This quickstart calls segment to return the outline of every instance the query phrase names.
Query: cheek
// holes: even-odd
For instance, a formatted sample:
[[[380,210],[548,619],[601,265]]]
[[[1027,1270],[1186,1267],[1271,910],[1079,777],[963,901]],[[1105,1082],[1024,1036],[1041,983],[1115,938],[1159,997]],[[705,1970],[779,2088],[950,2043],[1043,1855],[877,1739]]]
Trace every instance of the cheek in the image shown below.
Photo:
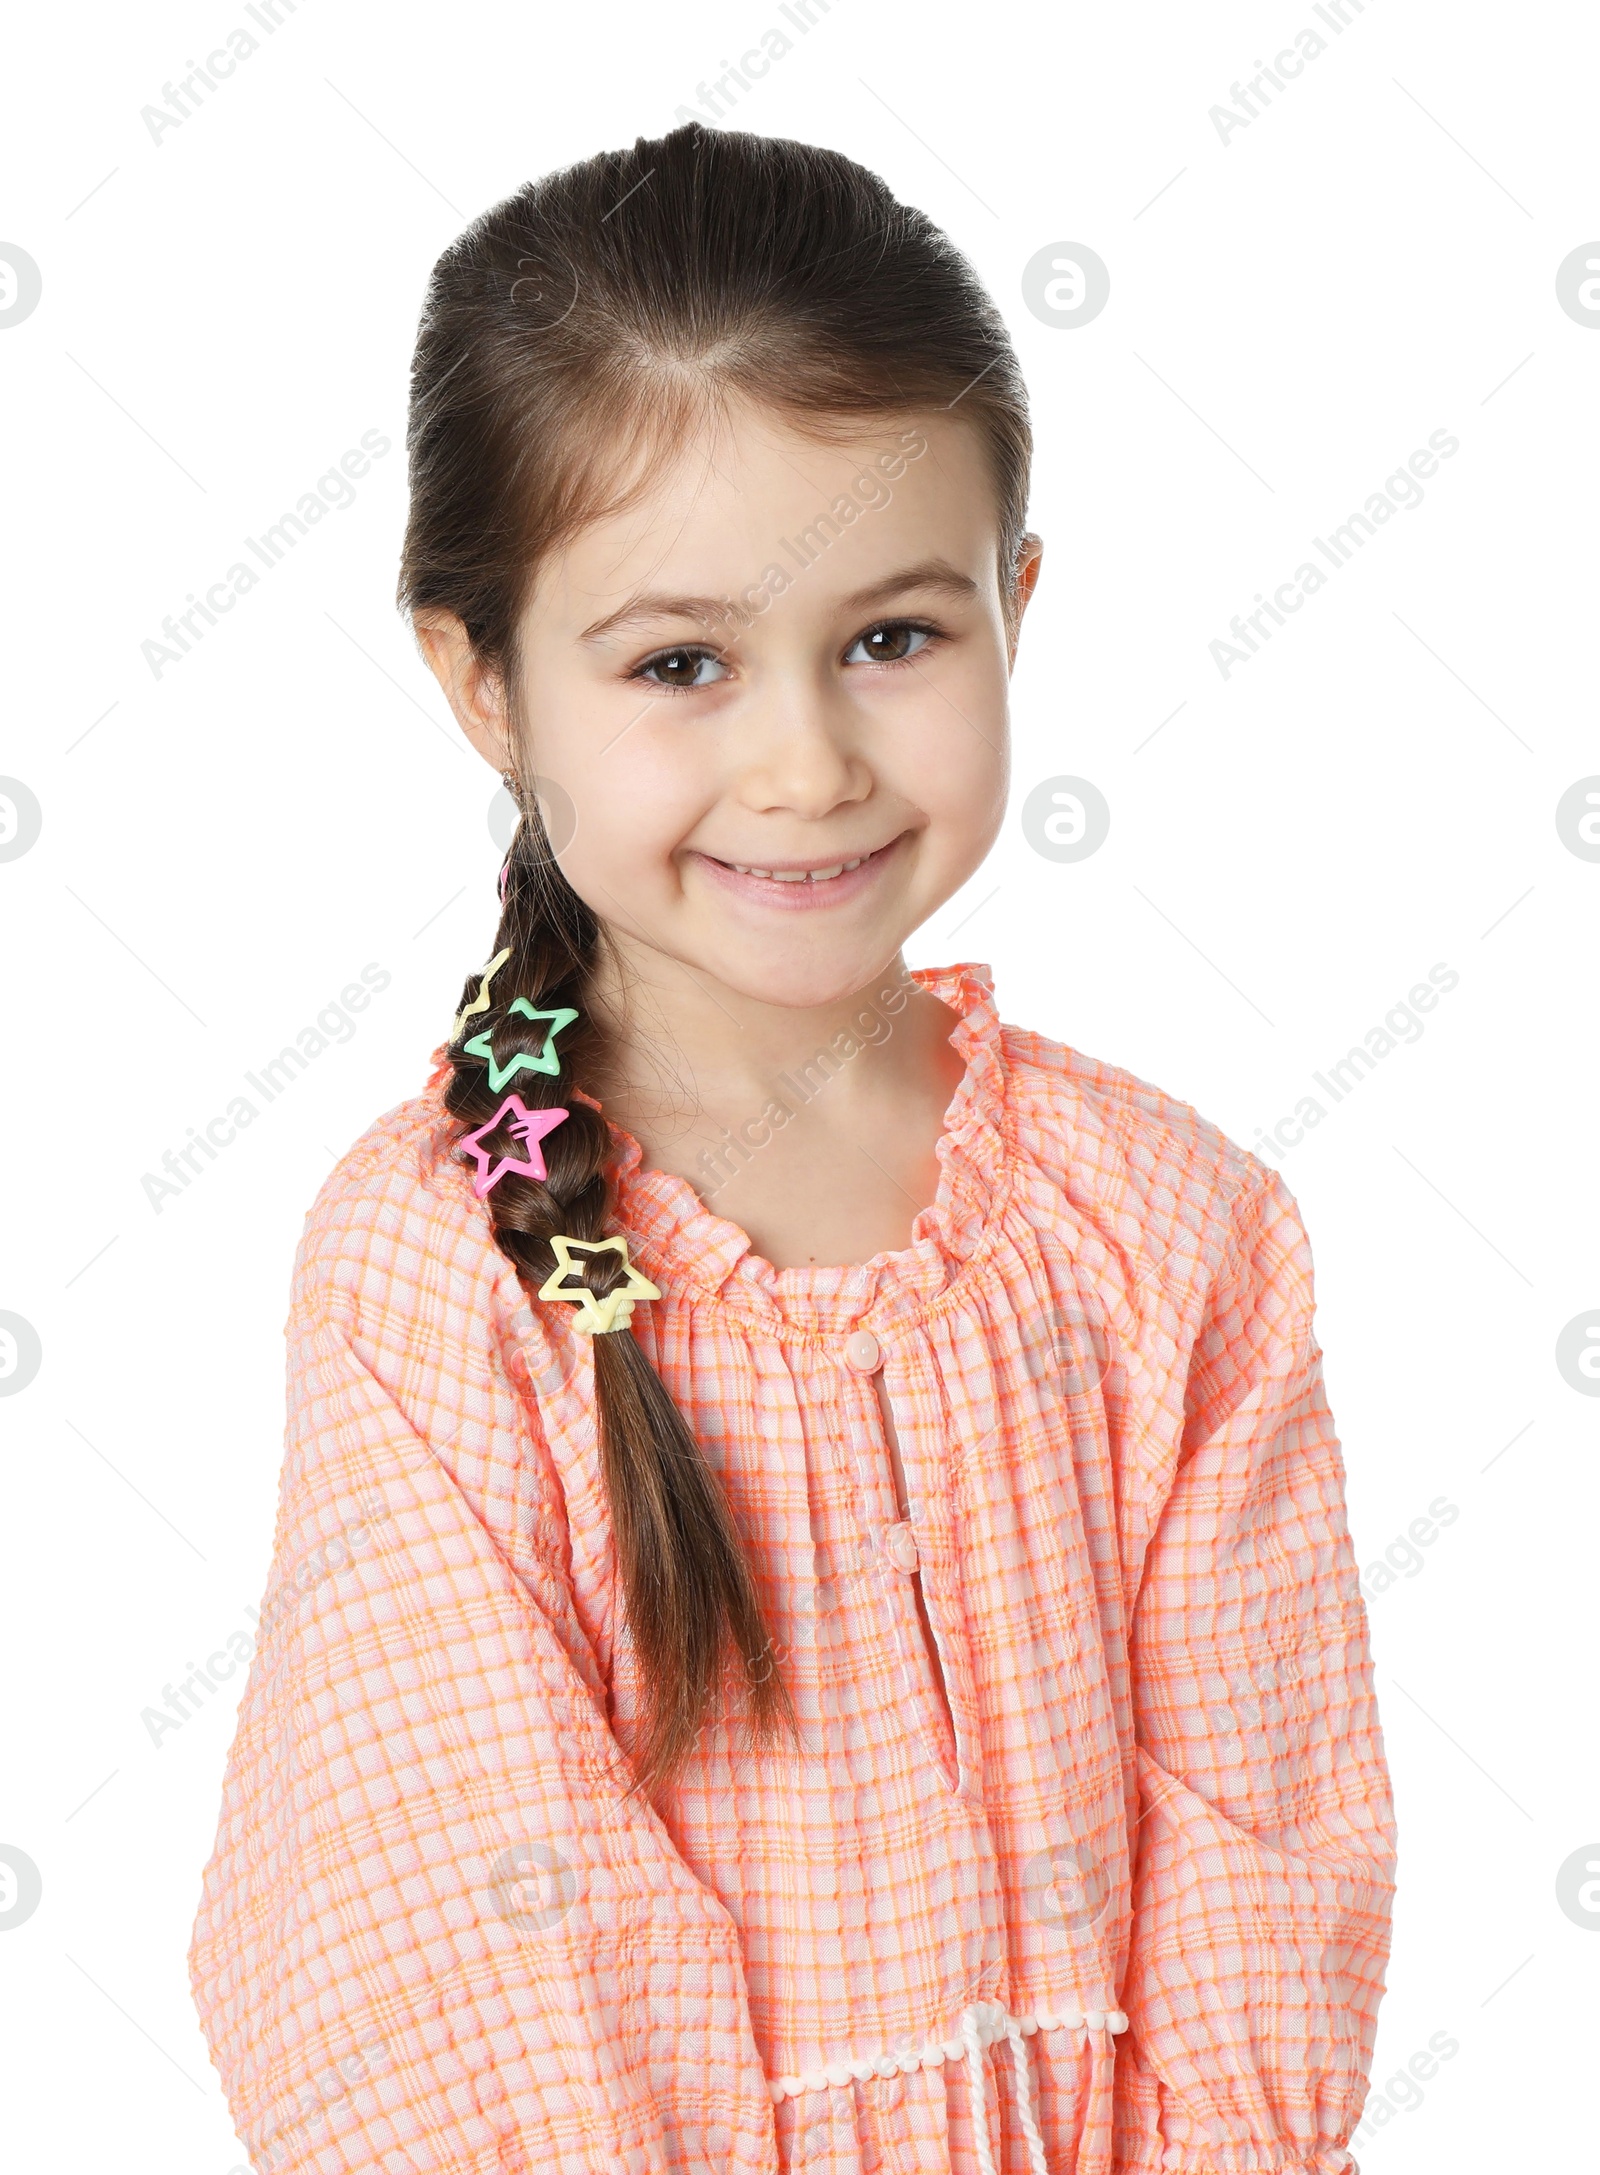
[[[1009,783],[1009,734],[1003,677],[976,670],[969,676],[947,678],[894,734],[892,752],[885,751],[894,771],[893,784],[930,819],[931,830],[947,839],[954,849],[975,840],[985,849],[1003,818]]]
[[[602,913],[607,890],[617,899],[672,879],[672,855],[703,813],[704,782],[697,777],[686,736],[665,731],[656,719],[646,715],[600,753],[570,764],[562,782],[572,798],[576,819],[571,845],[560,857],[569,881]]]
[[[987,855],[1003,827],[1008,795],[1008,775],[1004,757],[981,749],[978,758],[969,757],[965,778],[960,777],[952,764],[948,789],[941,792],[933,816],[933,843],[939,867],[964,881]]]

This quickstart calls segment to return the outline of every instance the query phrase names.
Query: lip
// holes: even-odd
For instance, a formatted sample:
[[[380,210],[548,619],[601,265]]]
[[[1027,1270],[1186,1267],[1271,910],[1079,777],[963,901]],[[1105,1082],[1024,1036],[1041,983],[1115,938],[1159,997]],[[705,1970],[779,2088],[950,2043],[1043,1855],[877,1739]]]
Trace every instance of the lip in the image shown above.
[[[880,879],[884,869],[909,834],[904,833],[863,857],[857,867],[818,881],[809,874],[819,868],[834,867],[855,856],[842,854],[829,861],[814,858],[781,864],[787,871],[806,870],[809,880],[786,880],[744,873],[729,863],[696,850],[691,857],[707,877],[721,889],[754,904],[790,911],[814,911],[856,900]]]

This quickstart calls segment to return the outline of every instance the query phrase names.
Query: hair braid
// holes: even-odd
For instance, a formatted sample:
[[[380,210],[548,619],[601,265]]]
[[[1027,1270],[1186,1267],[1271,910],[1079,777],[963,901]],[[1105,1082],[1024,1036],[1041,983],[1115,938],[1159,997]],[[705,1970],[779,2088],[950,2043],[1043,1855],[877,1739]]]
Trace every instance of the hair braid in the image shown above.
[[[726,1676],[730,1646],[744,1657],[750,1690],[749,1718],[762,1740],[794,1722],[792,1704],[771,1662],[755,1586],[726,1498],[692,1434],[631,1332],[592,1336],[598,1438],[631,1636],[648,1698],[638,1781],[646,1785],[671,1772],[689,1750]],[[516,1089],[526,1107],[551,1107],[566,1096],[598,1054],[599,1033],[584,1006],[600,939],[598,920],[560,874],[535,800],[519,794],[524,810],[507,857],[502,914],[491,953],[510,952],[492,980],[488,1010],[475,1013],[452,1043],[446,1107],[469,1128],[489,1121],[505,1098],[490,1087],[488,1061],[459,1045],[488,1030],[499,1063],[542,1046],[544,1027],[507,1011],[518,996],[543,1009],[569,1005],[580,1015],[562,1037],[560,1075],[519,1070]],[[566,1119],[541,1142],[548,1180],[505,1171],[485,1197],[498,1244],[534,1290],[556,1266],[553,1235],[593,1240],[611,1235],[610,1133],[599,1110],[571,1095]],[[581,1274],[598,1298],[626,1275],[619,1255],[586,1257]],[[477,993],[474,976],[461,1003]]]

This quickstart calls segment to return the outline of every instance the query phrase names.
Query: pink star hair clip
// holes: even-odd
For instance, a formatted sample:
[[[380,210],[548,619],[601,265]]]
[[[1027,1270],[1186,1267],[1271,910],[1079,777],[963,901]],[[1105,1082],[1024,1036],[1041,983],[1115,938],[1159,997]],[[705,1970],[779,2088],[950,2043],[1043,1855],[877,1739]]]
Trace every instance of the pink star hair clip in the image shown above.
[[[479,1199],[508,1171],[545,1181],[548,1175],[539,1142],[570,1115],[565,1107],[528,1109],[515,1092],[507,1096],[490,1120],[462,1139],[460,1145],[474,1156],[480,1169],[472,1184]],[[483,1147],[483,1139],[497,1130],[510,1114],[510,1131],[522,1141],[527,1155],[524,1161]]]

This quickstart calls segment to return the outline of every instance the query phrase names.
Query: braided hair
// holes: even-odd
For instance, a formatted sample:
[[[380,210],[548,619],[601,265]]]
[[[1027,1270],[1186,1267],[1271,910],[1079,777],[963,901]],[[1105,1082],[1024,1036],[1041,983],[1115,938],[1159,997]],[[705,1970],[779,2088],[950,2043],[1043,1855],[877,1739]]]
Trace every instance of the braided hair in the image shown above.
[[[634,1336],[623,1331],[591,1336],[600,1455],[631,1636],[642,1680],[654,1690],[640,1762],[640,1779],[650,1781],[677,1765],[693,1741],[725,1667],[728,1641],[747,1661],[756,1730],[766,1736],[793,1714],[775,1671],[761,1662],[768,1644],[753,1579],[723,1492],[676,1406]],[[546,1181],[508,1172],[487,1193],[496,1241],[535,1289],[557,1266],[550,1242],[558,1234],[591,1241],[611,1235],[610,1134],[594,1104],[571,1094],[569,1083],[594,1076],[599,1028],[586,1007],[587,984],[602,935],[595,915],[559,874],[537,798],[519,777],[516,796],[523,811],[505,863],[502,912],[492,952],[510,954],[489,985],[490,1006],[463,1023],[453,1041],[445,1105],[467,1130],[482,1126],[504,1105],[503,1093],[491,1088],[487,1058],[464,1053],[461,1044],[487,1033],[502,1073],[519,1052],[539,1054],[545,1027],[508,1009],[518,996],[545,1010],[571,1006],[579,1018],[561,1032],[560,1074],[519,1069],[516,1090],[526,1108],[547,1108],[564,1101],[569,1115],[540,1142]],[[582,1281],[601,1299],[626,1275],[619,1254],[583,1256]],[[482,1140],[512,1153],[509,1121]],[[470,980],[463,1006],[482,983]]]

